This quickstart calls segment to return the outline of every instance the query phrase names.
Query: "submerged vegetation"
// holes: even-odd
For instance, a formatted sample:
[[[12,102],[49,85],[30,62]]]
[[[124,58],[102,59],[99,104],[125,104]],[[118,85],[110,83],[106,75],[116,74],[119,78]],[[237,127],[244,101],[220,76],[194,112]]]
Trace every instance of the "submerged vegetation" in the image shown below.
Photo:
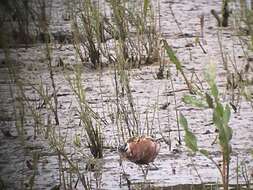
[[[4,142],[18,139],[24,158],[22,178],[17,183],[10,181],[4,175],[0,177],[0,189],[9,189],[18,187],[22,189],[36,189],[42,187],[40,175],[49,161],[48,155],[57,161],[51,172],[57,172],[57,181],[46,187],[53,189],[103,189],[104,180],[111,180],[102,173],[112,168],[118,173],[120,178],[115,186],[131,189],[164,189],[158,184],[148,181],[131,183],[131,177],[123,175],[120,167],[114,164],[119,162],[112,155],[117,155],[117,148],[131,137],[142,136],[151,136],[161,141],[165,154],[160,158],[161,162],[183,156],[192,159],[199,154],[204,155],[218,170],[220,177],[217,181],[203,181],[196,164],[191,163],[202,185],[182,187],[201,189],[219,189],[220,185],[225,190],[233,186],[232,178],[236,178],[236,189],[251,189],[253,177],[252,164],[245,160],[239,160],[239,150],[232,146],[236,144],[234,132],[238,130],[232,121],[240,114],[245,102],[252,107],[249,113],[253,113],[252,82],[253,29],[252,10],[247,7],[244,1],[220,0],[221,18],[213,9],[210,14],[215,15],[218,27],[210,30],[217,30],[217,45],[221,58],[220,65],[211,64],[203,74],[201,69],[195,67],[194,56],[206,56],[207,52],[203,46],[207,47],[204,35],[204,15],[200,19],[200,32],[195,36],[184,32],[173,9],[176,4],[168,1],[170,13],[170,17],[179,32],[178,38],[167,38],[161,26],[161,2],[148,0],[140,1],[113,0],[103,1],[81,0],[64,0],[65,12],[62,19],[69,24],[70,31],[63,33],[52,31],[54,0],[12,1],[1,1],[0,31],[1,63],[8,70],[9,102],[13,111],[11,120],[17,129],[2,128]],[[200,110],[207,114],[198,117],[211,122],[205,126],[214,125],[214,129],[208,129],[204,134],[211,134],[215,130],[217,136],[215,141],[202,143],[198,139],[200,127],[191,112],[186,110]],[[227,51],[225,27],[231,27],[230,35],[237,44]],[[183,48],[174,45],[181,37],[186,43]],[[28,57],[33,61],[22,62],[22,56],[31,49]],[[150,78],[149,68],[158,69]],[[208,61],[200,64],[206,65],[212,62],[208,54]],[[144,89],[150,81],[152,89]],[[193,54],[200,47],[202,54]],[[188,154],[185,147],[189,148],[194,155]],[[172,175],[176,175],[176,169],[172,167]],[[240,55],[245,61],[237,61]],[[192,43],[188,38],[194,38]],[[2,121],[8,120],[3,116]],[[71,53],[65,54],[69,49]]]

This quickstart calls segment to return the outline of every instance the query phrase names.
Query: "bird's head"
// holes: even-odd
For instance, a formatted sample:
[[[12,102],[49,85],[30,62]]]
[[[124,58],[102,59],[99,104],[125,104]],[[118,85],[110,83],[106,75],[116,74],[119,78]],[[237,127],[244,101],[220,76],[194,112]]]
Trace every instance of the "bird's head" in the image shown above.
[[[121,153],[124,153],[128,151],[129,146],[128,143],[123,144],[125,145],[121,145],[118,147],[118,151]]]

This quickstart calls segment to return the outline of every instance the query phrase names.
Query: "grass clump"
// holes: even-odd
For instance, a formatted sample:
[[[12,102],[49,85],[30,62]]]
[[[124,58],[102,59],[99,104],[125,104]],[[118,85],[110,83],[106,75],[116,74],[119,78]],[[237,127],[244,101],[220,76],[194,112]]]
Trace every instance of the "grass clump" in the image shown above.
[[[85,130],[87,135],[88,141],[88,146],[90,150],[90,151],[94,158],[102,158],[103,156],[103,141],[101,127],[102,124],[99,115],[92,110],[88,104],[86,99],[85,92],[82,82],[81,68],[77,68],[75,72],[75,75],[73,79],[68,78],[69,83],[71,87],[77,98],[77,99],[79,106],[79,111],[80,119]]]

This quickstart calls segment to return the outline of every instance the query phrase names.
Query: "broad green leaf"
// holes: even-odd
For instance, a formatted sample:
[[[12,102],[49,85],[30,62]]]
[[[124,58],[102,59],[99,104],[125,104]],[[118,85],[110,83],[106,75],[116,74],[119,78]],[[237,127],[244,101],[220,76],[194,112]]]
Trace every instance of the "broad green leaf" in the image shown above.
[[[205,93],[206,97],[206,101],[208,105],[209,108],[214,108],[213,100],[211,96],[207,93]]]
[[[215,99],[217,101],[219,93],[217,86],[214,82],[210,87],[211,89],[211,93],[212,95]]]
[[[192,150],[194,152],[198,151],[197,139],[196,137],[191,131],[187,130],[186,132],[185,130],[185,140],[186,146]]]
[[[225,150],[227,145],[229,141],[228,141],[226,133],[224,128],[223,127],[219,129],[219,143],[223,149],[224,150]]]
[[[188,130],[188,123],[186,119],[182,114],[183,113],[180,113],[180,117],[179,119],[180,125],[185,129],[183,130]]]
[[[208,157],[209,156],[209,152],[208,151],[204,149],[200,149],[199,152],[205,156]]]
[[[232,130],[228,125],[228,124],[230,117],[230,108],[227,104],[225,108],[226,109],[224,109],[222,104],[218,102],[217,105],[214,110],[213,115],[213,120],[216,126],[219,130],[219,143],[222,148],[222,151],[227,159],[229,159],[230,154],[231,150],[231,147],[229,143],[232,137]]]
[[[169,45],[166,40],[162,40],[163,44],[164,44],[164,48],[165,48],[167,54],[172,62],[172,63],[176,65],[176,69],[181,71],[182,70],[182,66],[176,55],[172,49]]]
[[[231,114],[230,107],[227,105],[226,105],[223,116],[223,122],[224,126],[227,126],[229,122]]]
[[[206,102],[201,99],[199,99],[195,96],[187,95],[185,95],[182,100],[183,100],[184,103],[192,105],[198,107],[203,108],[207,108],[208,106]]]
[[[223,129],[222,127],[220,131],[219,129],[219,143],[222,148],[222,151],[226,157],[226,159],[228,159],[230,155],[232,147],[231,146],[229,142],[232,138],[232,129],[229,127],[223,127]]]
[[[224,113],[224,109],[222,104],[219,102],[218,102],[216,106],[215,110],[217,110],[217,114],[218,113],[220,118],[222,118]]]
[[[223,128],[223,119],[222,121],[223,115],[223,106],[219,103],[218,103],[214,110],[213,115],[213,121],[216,127],[220,130]]]
[[[179,121],[181,125],[182,126],[183,126],[185,133],[185,142],[186,146],[194,152],[198,151],[197,140],[196,136],[189,130],[187,121],[185,117],[181,114],[180,113],[180,117]]]
[[[232,128],[227,126],[226,128],[225,126],[225,130],[228,141],[230,141],[232,138],[233,132]]]

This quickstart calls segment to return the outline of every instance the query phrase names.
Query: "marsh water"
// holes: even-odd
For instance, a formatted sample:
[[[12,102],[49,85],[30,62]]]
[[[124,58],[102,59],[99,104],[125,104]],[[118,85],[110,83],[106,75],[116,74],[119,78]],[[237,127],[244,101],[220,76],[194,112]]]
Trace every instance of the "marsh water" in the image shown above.
[[[157,79],[156,75],[159,70],[159,65],[155,64],[132,69],[130,73],[130,85],[140,123],[140,128],[144,129],[148,126],[155,138],[161,138],[161,133],[165,139],[172,141],[170,145],[161,140],[161,150],[154,163],[158,169],[150,169],[146,181],[139,166],[123,160],[124,170],[127,174],[127,181],[122,174],[122,168],[119,163],[119,156],[117,151],[118,137],[117,127],[111,116],[115,113],[115,88],[113,71],[110,66],[98,71],[87,68],[82,68],[84,86],[87,100],[92,109],[106,120],[107,124],[102,126],[105,149],[103,159],[97,160],[94,170],[90,171],[85,170],[87,163],[92,162],[89,150],[85,145],[86,137],[78,116],[78,104],[75,96],[65,77],[74,75],[70,69],[63,72],[62,68],[57,66],[60,58],[70,65],[78,64],[78,60],[72,44],[54,44],[52,53],[55,79],[58,97],[58,110],[60,122],[58,131],[66,138],[65,148],[69,156],[73,156],[86,177],[90,179],[93,189],[128,189],[130,180],[131,188],[162,189],[201,189],[202,186],[192,186],[193,184],[210,183],[220,183],[221,179],[217,167],[209,160],[199,154],[193,156],[184,145],[179,145],[175,107],[187,117],[191,130],[197,135],[199,147],[209,150],[215,162],[221,160],[221,155],[218,143],[212,144],[217,135],[215,128],[211,123],[212,117],[212,110],[198,109],[185,105],[181,100],[182,96],[187,93],[186,86],[182,77],[178,74],[174,65],[168,62],[164,68],[175,74],[173,76],[174,87],[168,79]],[[233,32],[232,25],[221,30],[217,26],[216,20],[210,13],[211,9],[220,10],[222,1],[218,0],[175,0],[172,5],[173,11],[182,31],[180,31],[169,9],[169,0],[162,0],[160,4],[160,20],[162,36],[171,44],[184,66],[187,76],[191,77],[194,70],[200,81],[204,80],[203,72],[210,62],[217,64],[217,84],[224,92],[226,88],[226,72],[222,63],[222,57],[217,33],[221,34],[223,50],[227,57],[237,63],[239,68],[246,64],[246,59],[239,40]],[[15,125],[15,87],[8,73],[8,68],[4,61],[4,53],[1,49],[0,81],[1,131],[9,131],[11,135],[0,133],[0,166],[1,180],[7,185],[7,189],[23,189],[35,171],[35,180],[34,189],[50,189],[59,184],[59,169],[58,156],[50,147],[46,140],[39,136],[34,137],[34,123],[31,114],[26,110],[24,139],[19,139]],[[232,113],[231,120],[229,124],[233,130],[232,146],[233,150],[230,169],[230,179],[232,184],[245,183],[241,171],[237,172],[237,168],[246,167],[249,172],[253,170],[253,157],[250,153],[253,146],[253,112],[250,103],[241,97],[238,111]],[[23,88],[32,105],[38,106],[42,103],[40,99],[32,85],[39,86],[42,80],[44,86],[50,86],[51,83],[47,66],[45,62],[45,44],[35,44],[26,48],[22,47],[10,49],[11,60],[17,69],[18,75],[26,81],[31,81]],[[55,33],[70,30],[71,23],[62,19],[66,12],[64,3],[60,0],[53,0],[50,30]],[[36,171],[29,169],[27,164],[32,158],[32,154],[37,151],[41,153]],[[202,43],[206,53],[195,42],[197,37],[201,34],[200,19],[201,15],[204,15],[204,29]],[[73,140],[78,135],[81,140],[82,155],[79,154],[73,144]],[[224,101],[231,101],[230,96],[224,96]],[[180,134],[183,139],[184,133],[181,128]],[[173,95],[173,88],[176,93],[176,101]],[[69,166],[67,164],[63,166],[67,171]],[[82,189],[79,182],[76,189]],[[45,118],[50,113],[44,112]],[[75,176],[72,180],[76,181]]]

